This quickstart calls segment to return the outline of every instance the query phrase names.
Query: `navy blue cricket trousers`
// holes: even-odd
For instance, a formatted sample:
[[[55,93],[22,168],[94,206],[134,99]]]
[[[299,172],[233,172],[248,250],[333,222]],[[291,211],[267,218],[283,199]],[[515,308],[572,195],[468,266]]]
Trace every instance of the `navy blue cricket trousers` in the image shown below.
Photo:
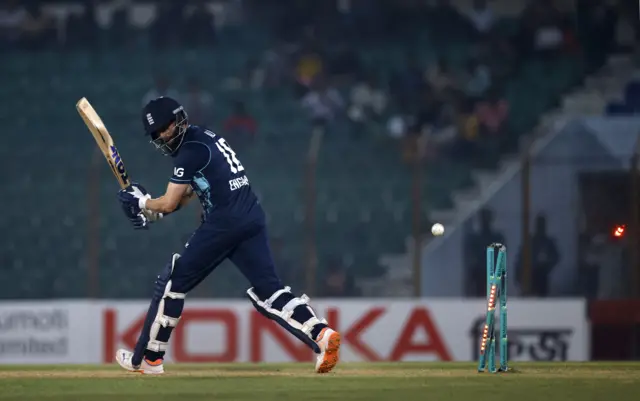
[[[233,228],[206,222],[197,229],[187,243],[183,252],[177,262],[171,275],[171,291],[186,294],[194,288],[201,282],[221,263],[228,257],[234,264],[248,280],[256,293],[262,299],[266,299],[283,287],[282,283],[276,272],[268,241],[266,226],[264,219],[258,219]]]

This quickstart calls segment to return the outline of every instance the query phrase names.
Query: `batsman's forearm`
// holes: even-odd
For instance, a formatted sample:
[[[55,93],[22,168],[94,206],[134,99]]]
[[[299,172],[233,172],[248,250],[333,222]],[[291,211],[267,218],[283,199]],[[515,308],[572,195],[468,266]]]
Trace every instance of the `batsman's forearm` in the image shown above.
[[[146,199],[140,201],[140,205],[141,209],[149,210],[153,212],[167,214],[173,212],[178,208],[178,204],[173,204],[175,203],[169,201],[166,197],[163,196],[155,199]]]
[[[183,196],[177,204],[173,202],[165,196],[160,197],[155,199],[148,199],[144,201],[141,200],[139,205],[141,209],[149,210],[153,212],[167,214],[171,213],[178,210],[182,207],[186,205],[191,199],[195,198],[195,193],[189,192]]]
[[[178,209],[185,206],[194,198],[195,198],[195,193],[193,192],[188,192],[181,200],[178,206]]]

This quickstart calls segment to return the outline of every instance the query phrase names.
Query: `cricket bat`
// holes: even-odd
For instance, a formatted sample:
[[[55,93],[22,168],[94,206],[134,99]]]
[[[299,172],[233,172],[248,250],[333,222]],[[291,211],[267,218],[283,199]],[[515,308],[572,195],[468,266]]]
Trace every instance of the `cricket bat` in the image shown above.
[[[107,161],[122,190],[130,185],[130,179],[127,172],[121,157],[115,145],[113,140],[100,117],[87,99],[84,97],[77,102],[76,107],[78,112],[93,135],[100,149]]]

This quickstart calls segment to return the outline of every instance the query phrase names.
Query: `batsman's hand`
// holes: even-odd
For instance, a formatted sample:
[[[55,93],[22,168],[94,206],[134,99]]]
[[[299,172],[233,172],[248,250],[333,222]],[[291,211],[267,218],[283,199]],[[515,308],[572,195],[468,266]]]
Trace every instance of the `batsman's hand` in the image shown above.
[[[135,206],[127,204],[123,204],[122,206],[125,214],[134,227],[134,229],[148,229],[149,220],[143,212],[139,211],[136,214],[136,209],[138,210],[140,209]]]
[[[148,222],[154,222],[163,218],[164,217],[163,213],[158,213],[148,210],[142,210],[143,215],[150,221]],[[151,198],[150,195],[149,198]]]
[[[148,191],[138,183],[131,183],[130,185],[123,189],[119,191],[118,196],[121,203],[133,205],[137,208],[137,212],[141,211],[140,205],[140,201],[146,198],[150,198]]]
[[[122,205],[124,213],[131,222],[135,229],[147,229],[150,221],[157,221],[160,217],[157,213],[149,212],[146,213],[142,211],[139,205],[141,199],[151,197],[141,184],[133,183],[132,184],[118,192],[118,198]]]

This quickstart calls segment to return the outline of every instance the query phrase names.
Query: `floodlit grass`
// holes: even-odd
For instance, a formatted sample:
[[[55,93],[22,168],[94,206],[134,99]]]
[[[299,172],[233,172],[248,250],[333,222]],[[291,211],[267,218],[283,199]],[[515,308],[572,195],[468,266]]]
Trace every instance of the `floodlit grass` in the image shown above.
[[[416,400],[443,401],[494,401],[498,400],[529,401],[611,400],[620,401],[640,399],[640,363],[513,363],[514,372],[498,374],[477,373],[475,363],[342,363],[332,374],[320,375],[313,373],[311,364],[235,364],[167,365],[164,376],[150,376],[128,373],[113,365],[80,366],[74,365],[46,366],[0,366],[0,400],[140,400],[169,400],[173,401],[204,400],[263,401],[278,400],[361,400],[376,401],[381,400],[404,401]]]

